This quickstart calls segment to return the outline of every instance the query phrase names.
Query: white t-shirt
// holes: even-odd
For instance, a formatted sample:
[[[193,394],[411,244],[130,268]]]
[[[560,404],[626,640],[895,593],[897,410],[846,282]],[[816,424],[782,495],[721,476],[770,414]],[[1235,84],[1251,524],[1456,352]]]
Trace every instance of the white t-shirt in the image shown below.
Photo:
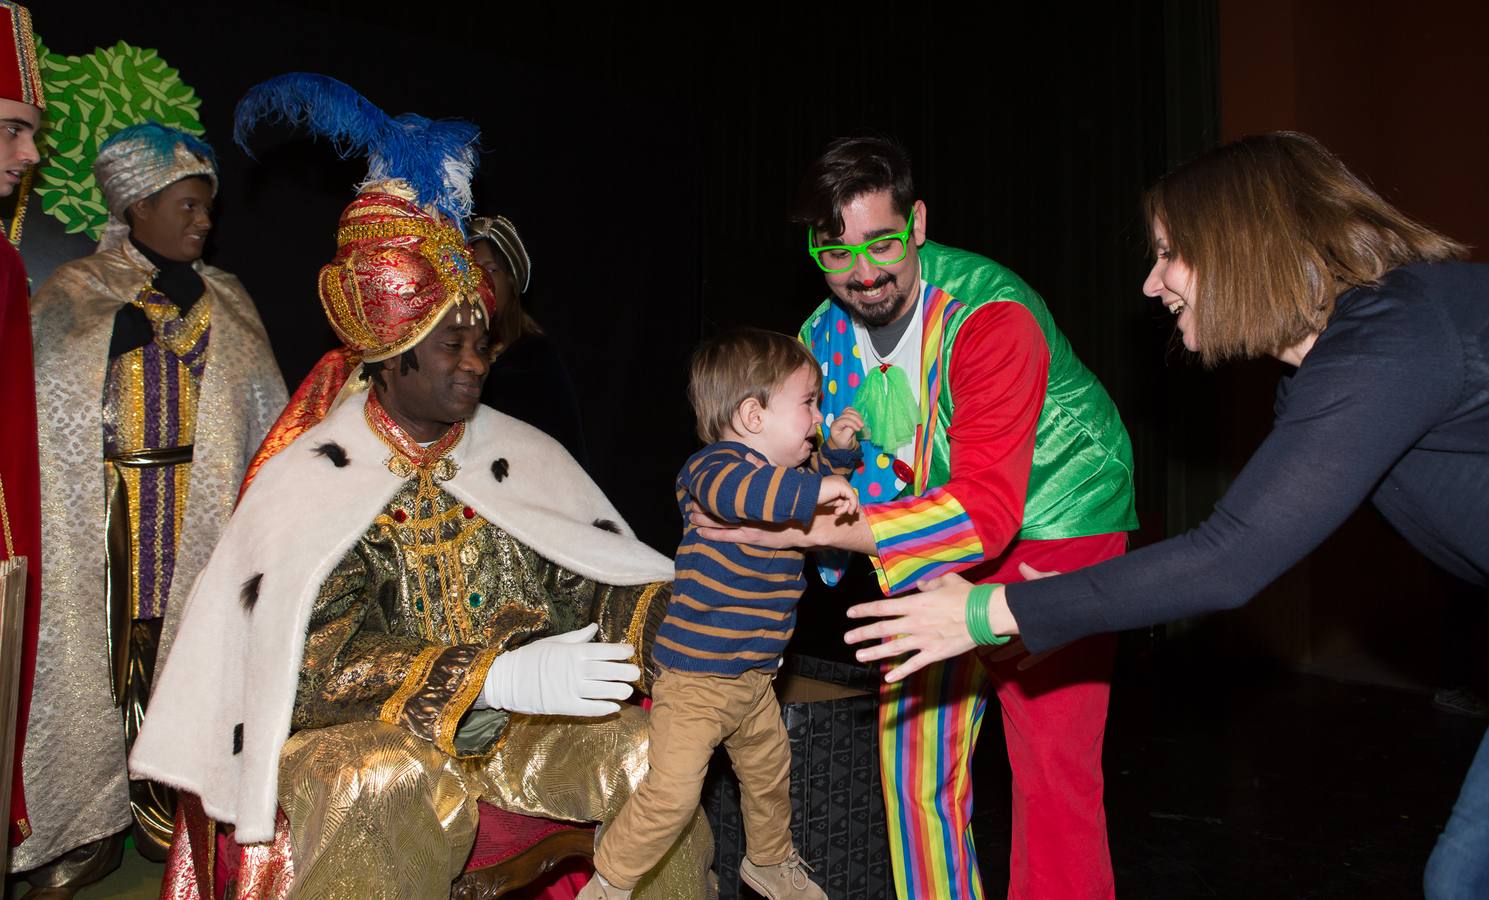
[[[902,369],[909,381],[913,395],[918,405],[922,388],[921,365],[921,350],[923,331],[923,313],[922,308],[925,291],[925,282],[917,277],[916,302],[910,313],[911,320],[894,348],[882,356],[876,352],[866,327],[854,317],[853,324],[855,337],[865,372],[886,363]],[[909,465],[914,463],[915,446],[913,440],[894,450],[894,456]],[[897,487],[902,487],[897,478]],[[873,464],[869,459],[864,462]],[[831,425],[830,419],[826,424]]]

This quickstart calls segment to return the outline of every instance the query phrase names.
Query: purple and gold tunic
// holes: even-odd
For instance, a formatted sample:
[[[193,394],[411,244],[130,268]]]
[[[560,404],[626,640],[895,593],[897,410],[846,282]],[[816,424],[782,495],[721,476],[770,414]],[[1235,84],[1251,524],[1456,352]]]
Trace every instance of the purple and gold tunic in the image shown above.
[[[173,580],[176,552],[189,487],[191,446],[195,437],[198,389],[205,367],[210,328],[210,298],[203,296],[182,317],[167,296],[147,285],[133,302],[147,315],[156,336],[148,344],[111,359],[103,393],[103,436],[105,457],[114,463],[109,468],[109,495],[121,497],[110,508],[125,511],[129,538],[127,588],[131,618],[152,619],[163,617]]]

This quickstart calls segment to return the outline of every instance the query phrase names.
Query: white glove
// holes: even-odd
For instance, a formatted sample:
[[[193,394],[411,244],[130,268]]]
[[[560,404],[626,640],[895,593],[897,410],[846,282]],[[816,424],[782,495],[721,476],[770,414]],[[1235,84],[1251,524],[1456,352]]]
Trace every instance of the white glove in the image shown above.
[[[603,716],[617,711],[620,705],[614,701],[627,698],[640,674],[637,665],[617,661],[629,659],[634,650],[630,644],[591,643],[600,626],[592,623],[585,628],[538,640],[497,656],[487,674],[477,706],[530,714],[573,716]]]

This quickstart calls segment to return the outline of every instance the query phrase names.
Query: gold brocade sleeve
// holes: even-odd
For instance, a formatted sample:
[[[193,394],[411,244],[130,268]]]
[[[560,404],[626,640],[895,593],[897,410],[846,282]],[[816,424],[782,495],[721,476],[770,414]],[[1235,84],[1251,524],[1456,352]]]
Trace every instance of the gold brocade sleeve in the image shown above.
[[[598,585],[594,605],[595,619],[601,627],[596,640],[630,644],[637,650],[630,660],[642,671],[638,689],[649,695],[658,670],[652,655],[656,635],[664,618],[672,590],[671,582],[655,582],[636,586],[620,586]]]
[[[496,652],[467,644],[445,645],[394,632],[389,621],[395,617],[398,588],[394,576],[367,541],[360,541],[327,577],[312,609],[291,724],[293,731],[374,719],[397,724],[455,756],[454,739],[461,718],[475,700]]]

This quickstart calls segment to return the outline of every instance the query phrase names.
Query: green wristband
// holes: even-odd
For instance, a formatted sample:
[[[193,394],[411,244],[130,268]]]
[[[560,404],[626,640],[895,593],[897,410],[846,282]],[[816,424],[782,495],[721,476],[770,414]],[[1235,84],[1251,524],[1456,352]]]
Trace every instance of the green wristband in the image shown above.
[[[977,645],[998,646],[1008,643],[1012,636],[1000,636],[994,633],[990,623],[990,604],[995,589],[1004,585],[997,583],[974,585],[967,597],[965,614],[969,634]]]

